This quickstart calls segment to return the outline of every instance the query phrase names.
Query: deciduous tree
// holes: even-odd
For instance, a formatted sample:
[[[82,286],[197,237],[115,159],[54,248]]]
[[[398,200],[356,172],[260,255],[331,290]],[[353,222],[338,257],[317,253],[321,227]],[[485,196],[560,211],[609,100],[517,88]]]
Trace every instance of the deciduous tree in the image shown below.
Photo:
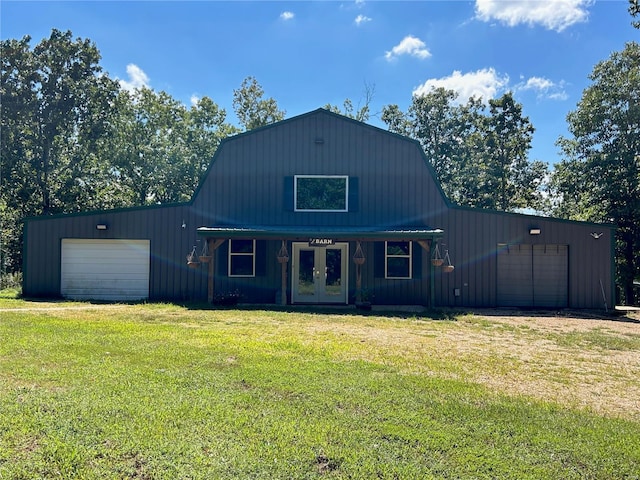
[[[117,83],[104,74],[99,64],[100,56],[96,46],[87,39],[73,39],[71,32],[54,31],[31,50],[29,36],[19,40],[4,40],[1,44],[1,74],[0,93],[2,100],[0,195],[5,211],[2,228],[12,232],[3,248],[11,252],[7,261],[10,269],[19,269],[21,227],[14,220],[25,216],[65,212],[95,207],[104,176],[108,176],[108,170],[98,152],[103,141],[113,112],[113,104],[118,88]]]
[[[634,18],[640,16],[640,0],[629,0],[629,12]],[[639,28],[640,30],[640,21],[633,21],[632,24],[635,28]]]
[[[618,277],[627,303],[633,302],[633,279],[637,276],[640,262],[640,45],[634,42],[626,44],[624,51],[613,53],[610,58],[597,64],[589,77],[592,83],[584,91],[575,111],[570,112],[567,118],[570,137],[560,137],[559,142],[565,157],[557,166],[552,177],[552,191],[557,200],[553,211],[557,214],[584,220],[611,222],[617,224],[617,255]]]
[[[271,98],[263,98],[265,92],[255,78],[250,76],[244,79],[240,88],[234,91],[233,96],[233,107],[241,125],[243,126],[245,130],[250,130],[276,122],[284,119],[286,114],[285,110],[280,110],[275,99]]]
[[[368,121],[371,115],[370,107],[375,94],[375,86],[365,83],[363,98],[358,102],[358,106],[354,107],[353,102],[348,98],[344,100],[342,110],[338,105],[327,104],[323,107],[332,112],[340,114],[356,120],[362,122]]]
[[[187,200],[191,197],[204,174],[220,141],[237,130],[226,122],[226,112],[207,97],[201,99],[189,109],[165,92],[156,92],[148,88],[142,88],[131,92],[121,91],[118,101],[120,113],[115,121],[112,133],[112,149],[115,174],[119,179],[124,198],[129,205],[140,205],[162,203],[173,203]]]
[[[396,104],[384,107],[382,118],[391,131],[413,137],[419,141],[447,197],[457,204],[511,211],[523,208],[538,208],[542,200],[541,184],[546,174],[546,165],[541,162],[529,162],[528,156],[533,128],[528,118],[522,115],[522,106],[515,101],[510,93],[489,101],[489,112],[485,114],[485,107],[480,98],[469,98],[466,104],[459,103],[456,92],[442,88],[436,88],[423,95],[413,97],[407,113],[403,113]]]

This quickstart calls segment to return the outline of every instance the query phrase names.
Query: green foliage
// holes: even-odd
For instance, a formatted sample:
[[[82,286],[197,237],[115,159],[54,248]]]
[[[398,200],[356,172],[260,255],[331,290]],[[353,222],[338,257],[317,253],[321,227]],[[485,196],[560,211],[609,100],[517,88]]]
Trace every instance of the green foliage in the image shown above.
[[[619,282],[622,286],[627,303],[633,303],[633,279],[639,275],[640,261],[640,45],[632,41],[620,52],[614,52],[609,59],[598,63],[589,77],[592,83],[584,92],[576,110],[569,113],[567,119],[572,137],[559,139],[558,143],[566,157],[556,167],[550,183],[552,193],[556,201],[552,208],[552,213],[570,218],[602,222],[611,222],[617,225],[617,252],[616,256]]]
[[[118,102],[120,113],[114,122],[111,134],[113,166],[121,193],[122,201],[129,205],[139,205],[185,201],[189,199],[202,179],[220,141],[237,130],[225,122],[226,112],[205,96],[189,109],[165,92],[156,92],[147,88],[142,88],[131,93],[120,91]]]
[[[284,119],[286,112],[283,110],[279,110],[276,100],[272,98],[263,99],[264,91],[255,78],[250,76],[244,79],[240,88],[234,91],[233,96],[233,107],[241,125],[243,126],[245,130],[250,130],[276,122]]]
[[[98,50],[89,40],[73,39],[71,32],[54,31],[31,50],[29,36],[19,40],[3,40],[1,44],[2,58],[0,93],[2,97],[0,153],[0,208],[2,212],[2,250],[9,252],[4,266],[13,272],[20,268],[21,219],[28,216],[83,210],[100,206],[100,192],[109,181],[109,167],[101,150],[113,112],[112,106],[117,92],[117,83],[104,74],[98,64],[100,57]]]
[[[514,101],[511,93],[507,93],[498,99],[490,99],[488,115],[480,99],[470,98],[466,104],[458,103],[456,92],[437,87],[424,95],[414,96],[407,113],[403,113],[396,104],[384,107],[382,118],[392,132],[413,137],[420,142],[446,195],[457,204],[507,211],[512,211],[523,208],[540,208],[543,203],[541,187],[547,171],[546,165],[539,161],[529,162],[528,155],[534,130],[528,118],[523,115],[522,106]]]
[[[3,312],[0,330],[0,434],[0,478],[204,478],[425,478],[636,478],[640,465],[640,426],[636,420],[611,418],[484,387],[460,377],[459,362],[468,367],[473,357],[437,361],[437,348],[421,346],[425,338],[433,342],[450,333],[461,339],[495,331],[496,324],[398,320],[357,316],[233,310],[193,311],[170,305],[81,307],[44,312]],[[471,366],[486,375],[496,367],[479,360]],[[514,366],[513,358],[499,357],[505,372]],[[527,329],[520,340],[544,340]],[[571,355],[590,353],[570,344]]]
[[[296,188],[296,208],[303,210],[346,210],[347,206],[347,178],[313,178],[302,177],[297,179]]]
[[[640,16],[640,0],[629,0],[629,13],[634,17]],[[640,21],[633,21],[632,24],[635,28],[639,28],[640,30]]]
[[[22,273],[20,272],[13,273],[0,273],[0,291],[4,291],[8,293],[9,289],[13,292],[19,292],[22,287]]]
[[[54,29],[48,39],[44,39],[32,49],[30,37],[2,41],[0,159],[0,272],[19,272],[22,264],[22,222],[25,217],[158,203],[170,203],[188,200],[203,177],[220,141],[238,130],[226,122],[226,112],[205,96],[189,109],[166,93],[144,88],[130,93],[119,89],[119,83],[109,78],[99,65],[100,55],[95,45],[87,39],[73,39],[71,32],[61,32]]]
[[[365,122],[369,120],[371,112],[370,111],[370,105],[374,97],[375,91],[375,87],[365,82],[364,95],[360,102],[358,102],[358,107],[355,108],[352,101],[348,98],[343,102],[343,107],[342,109],[338,106],[330,104],[326,104],[323,108],[332,112],[343,115],[361,122]]]

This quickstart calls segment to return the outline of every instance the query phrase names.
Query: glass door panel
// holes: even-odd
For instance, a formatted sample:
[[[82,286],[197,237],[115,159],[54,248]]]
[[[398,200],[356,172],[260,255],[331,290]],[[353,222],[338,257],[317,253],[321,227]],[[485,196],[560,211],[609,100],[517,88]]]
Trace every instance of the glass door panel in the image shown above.
[[[333,298],[343,296],[342,273],[342,249],[325,249],[324,255],[325,265],[324,292],[322,292],[325,296]]]
[[[292,303],[347,303],[348,279],[347,261],[348,257],[348,244],[344,243],[326,247],[310,247],[305,243],[293,243],[292,282]]]
[[[312,297],[316,295],[316,284],[315,280],[316,272],[316,268],[315,251],[312,249],[302,249],[299,251],[297,275],[297,292],[300,297]]]

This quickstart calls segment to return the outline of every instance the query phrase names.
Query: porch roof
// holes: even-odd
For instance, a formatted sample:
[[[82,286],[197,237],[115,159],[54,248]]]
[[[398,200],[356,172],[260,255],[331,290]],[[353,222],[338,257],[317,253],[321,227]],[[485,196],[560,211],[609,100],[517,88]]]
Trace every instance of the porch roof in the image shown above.
[[[212,238],[244,238],[267,239],[307,240],[311,238],[331,238],[337,240],[425,240],[439,238],[444,234],[444,230],[412,226],[388,228],[349,226],[338,227],[334,226],[270,226],[223,226],[199,227],[196,233],[200,236]]]

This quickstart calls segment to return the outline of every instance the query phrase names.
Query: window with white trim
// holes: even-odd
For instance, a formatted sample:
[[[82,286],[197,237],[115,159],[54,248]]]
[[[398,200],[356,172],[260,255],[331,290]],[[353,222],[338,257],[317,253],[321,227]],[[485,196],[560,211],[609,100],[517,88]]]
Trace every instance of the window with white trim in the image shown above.
[[[230,239],[229,242],[228,277],[255,277],[255,263],[256,241],[254,240],[240,239]]]
[[[294,210],[297,212],[348,212],[349,187],[348,176],[336,175],[296,175],[294,178]]]
[[[390,279],[412,279],[412,241],[385,241],[385,278]]]

